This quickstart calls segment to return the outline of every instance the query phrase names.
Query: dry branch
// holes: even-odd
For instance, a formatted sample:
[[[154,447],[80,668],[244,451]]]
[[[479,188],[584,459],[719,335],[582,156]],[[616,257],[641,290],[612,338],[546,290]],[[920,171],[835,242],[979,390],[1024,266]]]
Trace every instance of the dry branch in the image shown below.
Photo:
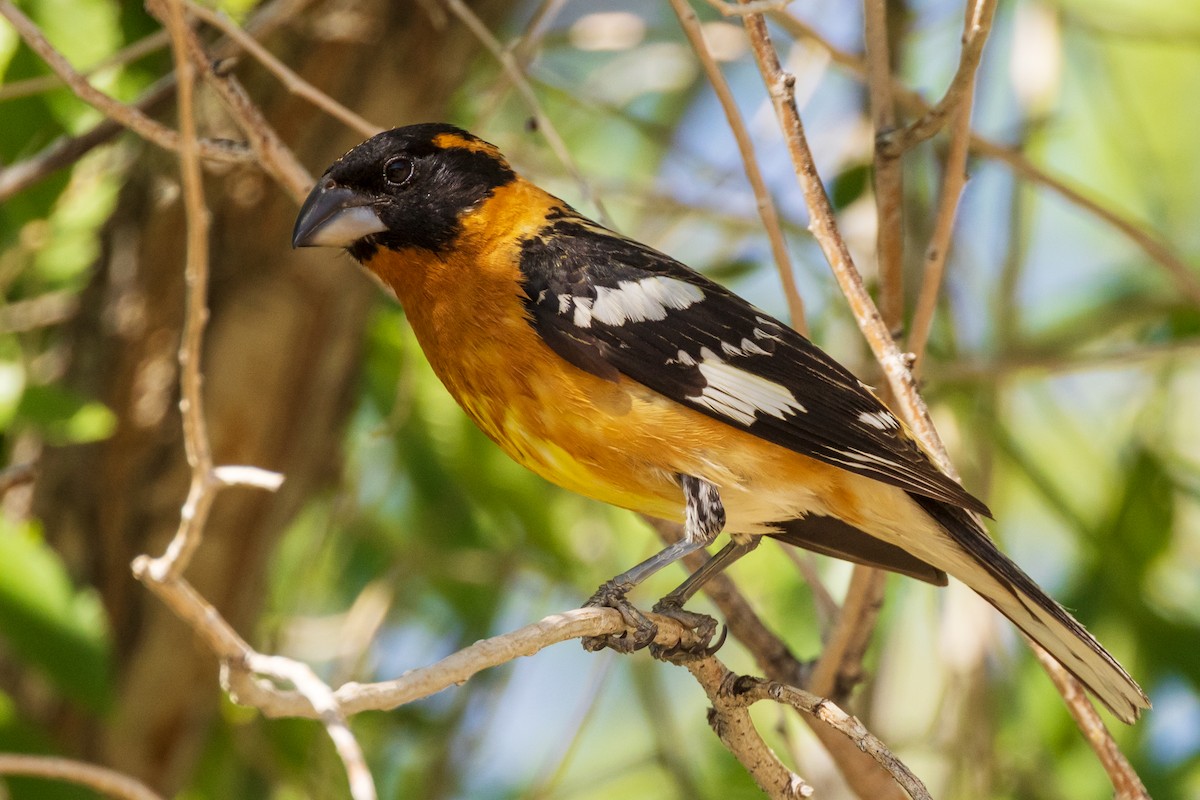
[[[745,19],[759,67],[772,98],[812,219],[811,226],[827,257],[859,325],[881,365],[904,414],[920,440],[945,472],[958,480],[958,475],[934,426],[904,358],[888,335],[878,311],[866,292],[843,239],[838,232],[830,204],[819,179],[792,93],[794,78],[783,72],[761,15],[747,15]],[[1077,681],[1067,673],[1052,675],[1065,700],[1069,694],[1083,693]],[[1101,726],[1083,729],[1089,739],[1094,734],[1104,742],[1104,748],[1117,749],[1106,729]],[[970,30],[979,31],[980,17],[968,14]],[[985,9],[976,7],[976,15],[991,13]],[[965,133],[958,138],[967,139]]]
[[[0,775],[37,777],[80,785],[118,800],[162,800],[161,796],[152,791],[139,781],[115,771],[95,765],[58,757],[31,755],[0,754]]]
[[[107,117],[164,149],[179,152],[181,146],[180,135],[148,117],[136,108],[119,102],[91,86],[48,41],[37,26],[30,20],[9,0],[0,0],[0,15],[8,19],[26,44],[41,57],[77,97],[95,108]],[[197,140],[198,154],[207,160],[225,163],[247,163],[248,155],[243,149],[232,143],[209,140]]]
[[[964,47],[955,83],[942,101],[953,121],[933,233],[924,254],[923,277],[907,347],[915,355],[914,372],[918,369],[925,352],[942,283],[958,206],[966,181],[966,165],[971,133],[970,126],[974,95],[975,77],[983,47],[990,32],[995,10],[995,0],[974,0],[968,3],[964,25]],[[951,92],[957,95],[951,103]]]
[[[1152,800],[1140,778],[1118,747],[1079,682],[1051,655],[1039,645],[1027,639],[1040,662],[1062,696],[1070,712],[1088,744],[1096,754],[1113,786],[1117,800]]]
[[[735,138],[743,164],[745,174],[754,192],[757,207],[769,240],[789,311],[791,325],[802,334],[808,334],[803,302],[797,287],[778,212],[759,166],[753,143],[730,88],[708,47],[698,18],[686,0],[671,0],[671,4],[684,32],[699,60],[724,112],[729,127]]]
[[[300,76],[272,54],[249,33],[226,16],[223,12],[211,10],[190,0],[184,0],[189,12],[206,23],[218,29],[275,75],[289,91],[305,99],[355,131],[368,138],[381,131],[381,127],[370,122],[321,91]]]
[[[591,184],[586,180],[576,164],[560,134],[545,113],[520,65],[509,50],[504,47],[471,9],[461,0],[445,0],[445,5],[477,38],[499,63],[527,105],[535,127],[543,136],[570,176],[574,179],[583,195],[596,210],[601,221],[607,225],[612,225],[612,221]]]
[[[1092,199],[1063,179],[1034,164],[1018,150],[972,132],[969,145],[973,152],[1006,164],[1020,177],[1049,189],[1122,233],[1141,249],[1151,260],[1167,270],[1179,289],[1193,303],[1200,305],[1200,277],[1169,244],[1134,221]],[[867,67],[862,59],[835,46],[805,22],[787,13],[776,12],[771,15],[773,20],[792,36],[810,40],[827,52],[833,61],[861,79],[866,75]],[[911,114],[925,114],[932,106],[917,93],[894,79],[894,92],[901,107]]]

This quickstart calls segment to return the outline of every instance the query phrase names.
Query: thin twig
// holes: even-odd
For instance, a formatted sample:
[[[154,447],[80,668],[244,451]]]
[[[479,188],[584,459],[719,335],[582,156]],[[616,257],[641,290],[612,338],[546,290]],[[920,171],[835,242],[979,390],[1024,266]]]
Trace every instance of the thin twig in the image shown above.
[[[258,106],[250,98],[240,83],[231,75],[220,74],[213,68],[213,62],[196,33],[189,27],[183,31],[184,48],[194,69],[198,70],[217,93],[226,108],[245,135],[262,169],[277,180],[292,198],[299,202],[313,185],[313,178],[285,144],[267,121]],[[161,18],[163,14],[163,0],[147,0],[147,10]]]
[[[786,768],[762,739],[749,715],[747,703],[732,690],[739,678],[714,657],[709,657],[682,663],[704,689],[712,705],[708,717],[709,724],[725,746],[742,763],[761,790],[773,800],[789,800],[814,796],[814,789],[797,774]]]
[[[800,661],[780,638],[763,623],[732,579],[727,574],[717,574],[704,585],[703,590],[719,610],[732,636],[750,652],[758,666],[768,678],[788,685],[812,687],[812,665]],[[804,717],[805,721],[831,758],[846,781],[860,797],[869,797],[873,800],[906,800],[903,792],[892,777],[846,738],[810,717]],[[659,534],[664,543],[673,543],[682,536],[682,525],[644,517]],[[683,559],[689,570],[698,569],[707,556],[703,553],[693,553]]]
[[[430,665],[412,670],[393,680],[367,684],[350,683],[339,687],[334,694],[340,708],[349,715],[371,710],[390,710],[464,683],[481,671],[504,664],[524,656],[530,656],[553,644],[581,637],[620,633],[629,631],[620,614],[612,609],[585,607],[551,615],[513,631],[476,642]],[[257,681],[244,663],[231,662],[227,685],[236,702],[254,706],[268,717],[295,717],[314,718],[316,714],[310,703],[299,693],[276,690]],[[673,618],[647,612],[647,617],[659,627],[654,643],[669,647],[698,645],[696,635]]]
[[[955,75],[941,100],[916,120],[905,128],[884,134],[881,140],[877,140],[877,146],[892,155],[897,156],[933,136],[943,128],[950,119],[962,113],[962,109],[969,109],[973,101],[975,78],[982,55],[991,27],[995,9],[995,0],[977,0],[967,3],[966,16],[960,59]]]
[[[921,781],[876,737],[856,718],[849,715],[832,702],[815,694],[777,682],[747,677],[742,677],[732,682],[730,691],[744,702],[749,703],[766,700],[782,703],[815,717],[852,740],[860,750],[866,753],[891,774],[914,800],[930,800],[931,796]]]
[[[924,356],[943,279],[957,210],[966,181],[966,164],[969,147],[976,72],[984,44],[990,31],[995,8],[995,0],[972,0],[967,6],[964,28],[964,46],[958,74],[967,76],[961,80],[956,75],[957,97],[952,107],[954,117],[934,228],[925,252],[922,283],[907,345],[915,360],[913,370],[917,372]]]
[[[710,5],[727,17],[738,16],[745,16],[751,14],[761,14],[767,12],[783,11],[794,0],[741,0],[741,3],[722,0],[706,0]]]
[[[532,87],[512,54],[506,50],[477,15],[460,0],[445,0],[445,5],[476,37],[500,64],[528,106],[536,128],[543,136],[568,173],[578,185],[582,194],[595,209],[604,224],[611,226],[612,222],[597,194],[576,165],[565,142],[543,110]]]
[[[864,0],[864,11],[868,96],[876,143],[873,155],[873,177],[877,224],[876,251],[880,285],[880,312],[890,332],[897,336],[902,329],[904,308],[903,253],[904,233],[903,204],[903,169],[898,156],[885,152],[879,145],[880,138],[893,130],[897,123],[895,103],[892,90],[891,58],[887,25],[887,3],[883,0]]]
[[[0,754],[0,775],[33,777],[77,784],[118,800],[162,800],[162,797],[134,778],[104,767],[59,757],[35,755]]]
[[[816,665],[809,689],[842,701],[861,679],[863,672],[861,660],[873,635],[883,599],[886,577],[882,571],[865,565],[854,565],[851,580],[837,617]],[[901,334],[904,324],[904,262],[903,169],[900,158],[884,152],[877,144],[873,149],[873,185],[876,210],[876,254],[879,285],[880,316],[893,339]],[[868,101],[876,142],[897,125],[896,105],[892,89],[892,57],[889,39],[887,4],[882,0],[864,0],[864,28],[866,52]],[[885,391],[884,402],[891,399]]]
[[[93,127],[77,136],[61,137],[36,154],[25,160],[0,169],[0,203],[56,171],[77,161],[93,149],[110,141],[126,128],[106,117]],[[275,0],[258,7],[245,28],[246,32],[259,37],[265,36],[300,13],[311,0]],[[136,100],[132,107],[145,115],[173,95],[175,88],[174,74],[170,74],[156,81]],[[213,60],[220,60],[234,55],[238,50],[234,42],[226,40],[213,47]],[[247,163],[253,163],[250,150],[242,143],[225,143]],[[169,34],[164,28],[161,34],[169,39]]]
[[[186,225],[185,298],[184,325],[178,353],[180,367],[181,411],[185,452],[192,476],[179,527],[165,554],[152,569],[163,577],[172,577],[184,572],[199,542],[218,484],[212,478],[213,465],[202,396],[201,348],[208,315],[207,294],[209,268],[208,239],[211,216],[204,197],[203,178],[199,164],[194,106],[195,68],[187,53],[186,28],[182,6],[174,0],[167,0],[166,23],[170,33],[177,84],[179,125],[181,138],[180,167]]]
[[[119,102],[91,86],[48,41],[37,26],[30,20],[9,0],[0,0],[0,16],[7,18],[28,46],[37,53],[71,90],[78,97],[108,117],[159,147],[176,152],[180,150],[180,135],[150,118],[135,108]],[[207,160],[225,163],[247,163],[248,155],[243,149],[232,143],[213,140],[199,140],[196,144],[199,155]]]
[[[1117,746],[1079,682],[1051,655],[1034,641],[1027,639],[1042,666],[1054,683],[1089,745],[1096,754],[1110,780],[1118,800],[1152,800],[1140,778]]]
[[[748,15],[744,19],[758,66],[771,98],[810,214],[810,228],[822,249],[857,322],[874,353],[910,425],[944,469],[950,466],[948,456],[930,420],[926,406],[918,391],[905,356],[901,353],[865,287],[844,239],[840,234],[831,204],[819,177],[796,105],[794,94],[795,77],[783,71],[762,15]]]
[[[835,624],[827,639],[806,686],[812,692],[842,702],[862,678],[862,660],[870,641],[883,602],[886,576],[880,569],[854,569],[851,574],[851,580]]]
[[[745,174],[754,192],[757,208],[768,237],[789,310],[791,325],[804,335],[808,333],[803,301],[800,297],[777,209],[759,166],[753,143],[729,85],[708,48],[699,19],[686,0],[670,0],[682,28],[699,60],[724,112],[728,125],[735,138],[743,164]]]
[[[108,69],[134,62],[169,45],[169,33],[164,30],[159,30],[132,43],[106,58],[94,66],[81,72],[82,77],[88,78]],[[56,75],[44,75],[10,83],[0,87],[0,102],[36,95],[64,87],[62,79]]]
[[[812,218],[815,234],[832,266],[859,324],[883,368],[901,407],[919,439],[944,472],[957,480],[958,475],[935,428],[904,359],[883,327],[879,314],[864,289],[834,222],[830,205],[818,178],[791,92],[792,80],[783,73],[761,16],[747,16],[745,20],[757,61],[772,96]],[[1068,674],[1063,674],[1063,685],[1082,692],[1076,680]],[[1103,738],[1110,735],[1100,727]]]
[[[301,97],[365,137],[372,136],[384,129],[365,119],[314,86],[277,58],[246,31],[239,26],[223,12],[211,10],[190,0],[184,0],[189,12],[206,23],[222,31],[279,79],[290,92]]]
[[[140,581],[164,603],[169,609],[195,632],[222,663],[243,667],[255,652],[250,646],[219,613],[213,605],[180,576],[158,577],[153,569],[155,560],[147,555],[140,555],[132,562],[131,570],[135,578]]]
[[[312,705],[326,729],[346,769],[352,797],[356,800],[376,800],[377,794],[373,780],[360,745],[350,730],[345,714],[335,699],[332,689],[321,680],[306,664],[284,657],[255,654],[248,662],[249,669],[258,674],[268,676],[275,680],[291,683]]]
[[[506,45],[505,50],[511,55],[521,74],[525,74],[536,52],[552,23],[566,3],[566,0],[542,0],[538,8],[531,14],[523,32],[514,38]],[[486,128],[486,121],[494,116],[511,86],[511,80],[508,72],[502,72],[495,77],[487,98],[479,102],[478,106],[481,110],[476,114],[476,124]]]
[[[1020,177],[1051,190],[1119,231],[1134,243],[1154,262],[1166,269],[1180,290],[1192,303],[1200,305],[1200,278],[1175,250],[1165,241],[1125,216],[1091,199],[1061,178],[1034,164],[1020,151],[973,133],[969,144],[972,152],[1006,164]],[[792,36],[811,40],[828,52],[832,60],[860,78],[866,76],[866,65],[862,59],[835,46],[809,25],[787,13],[777,12],[771,15],[773,20]],[[903,109],[912,114],[925,114],[931,107],[919,94],[896,81],[894,88],[897,101]]]

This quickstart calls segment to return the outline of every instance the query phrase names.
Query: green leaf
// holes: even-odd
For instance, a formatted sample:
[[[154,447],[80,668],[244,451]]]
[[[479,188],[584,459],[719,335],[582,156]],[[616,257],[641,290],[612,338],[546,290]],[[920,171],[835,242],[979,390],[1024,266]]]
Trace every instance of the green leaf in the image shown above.
[[[27,386],[15,415],[17,420],[29,423],[37,427],[51,444],[76,444],[96,441],[109,437],[116,428],[117,419],[111,410],[97,401],[91,401],[59,386]]]
[[[862,196],[868,187],[871,170],[869,163],[861,163],[850,167],[835,176],[831,183],[830,192],[830,199],[835,209],[842,209],[848,206]]]
[[[31,524],[17,525],[0,521],[0,636],[17,658],[40,670],[62,695],[94,711],[103,711],[111,702],[110,667],[110,648],[106,618],[98,597],[90,591],[77,591],[72,585],[62,561],[45,543]]]

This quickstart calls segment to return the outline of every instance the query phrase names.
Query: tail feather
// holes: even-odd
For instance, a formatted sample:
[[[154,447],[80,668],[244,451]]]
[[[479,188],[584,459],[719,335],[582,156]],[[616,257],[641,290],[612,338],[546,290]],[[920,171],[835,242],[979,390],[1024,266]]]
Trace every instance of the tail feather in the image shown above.
[[[1121,720],[1130,724],[1135,722],[1141,711],[1150,707],[1149,699],[1126,671],[1085,628],[1060,605],[1039,588],[1036,583],[998,549],[976,520],[967,511],[936,500],[913,495],[913,499],[944,529],[980,569],[955,569],[953,565],[937,564],[972,588],[1008,618],[1029,637],[1049,652]]]

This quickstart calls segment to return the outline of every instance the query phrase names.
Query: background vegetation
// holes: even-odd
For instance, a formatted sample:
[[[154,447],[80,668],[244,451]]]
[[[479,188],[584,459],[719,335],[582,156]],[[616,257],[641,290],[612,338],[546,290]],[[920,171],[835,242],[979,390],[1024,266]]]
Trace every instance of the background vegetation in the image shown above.
[[[1194,132],[1200,125],[1200,7],[1186,0],[1000,2],[978,75],[972,129],[1004,149],[974,148],[921,376],[924,394],[967,487],[991,504],[1002,545],[1119,657],[1150,694],[1156,708],[1131,729],[1104,717],[1153,797],[1200,796],[1200,192]],[[266,719],[221,694],[216,659],[129,572],[137,553],[160,553],[176,527],[190,477],[182,447],[176,355],[183,318],[185,228],[177,159],[80,102],[8,24],[0,21],[0,444],[5,466],[0,534],[0,752],[60,754],[108,765],[177,797],[339,797],[349,793],[339,759],[318,722]],[[253,164],[210,164],[204,184],[212,213],[210,321],[203,351],[209,426],[216,463],[256,464],[288,476],[277,494],[235,488],[221,494],[187,577],[256,648],[308,661],[328,683],[390,679],[481,639],[580,604],[599,583],[660,546],[643,520],[557,490],[508,461],[462,416],[428,369],[397,307],[340,255],[288,249],[296,194]],[[523,172],[593,215],[598,197],[618,230],[669,252],[783,317],[790,312],[732,134],[669,2],[479,2],[470,5],[527,79],[517,85],[450,4],[276,0],[218,6],[317,87],[381,127],[444,118],[495,142]],[[566,642],[397,711],[360,714],[352,722],[382,797],[755,797],[759,790],[705,725],[706,696],[680,669],[640,656],[594,655]],[[959,585],[943,590],[892,577],[859,685],[843,702],[941,797],[1109,797],[1109,781],[1034,657],[1003,620]],[[845,57],[863,53],[862,8],[817,0],[773,14],[771,26],[847,241],[870,286],[878,284],[871,120],[865,83]],[[692,3],[749,128],[780,216],[812,337],[873,384],[884,381],[822,256],[741,21]],[[174,127],[171,50],[160,21],[136,4],[91,0],[24,0],[19,7],[97,88]],[[802,572],[841,599],[851,575],[847,565],[765,546],[734,568],[732,576],[767,623],[800,659],[818,657],[831,608]],[[963,5],[933,0],[886,4],[893,71],[903,84],[935,102],[958,67]],[[237,76],[303,165],[316,174],[364,135],[291,94],[253,58],[244,55],[219,70]],[[912,320],[938,204],[949,136],[942,134],[903,155],[904,319]],[[824,798],[855,796],[810,729],[784,708],[755,708],[759,731]],[[244,139],[210,85],[197,84],[196,115],[204,137]],[[12,798],[93,796],[64,784],[11,777],[0,785]],[[720,654],[734,671],[762,671],[734,640]],[[676,570],[637,592],[646,604],[681,578]],[[196,26],[215,55],[233,53],[214,27]],[[529,91],[551,129],[530,127]],[[547,142],[559,133],[580,178]]]

